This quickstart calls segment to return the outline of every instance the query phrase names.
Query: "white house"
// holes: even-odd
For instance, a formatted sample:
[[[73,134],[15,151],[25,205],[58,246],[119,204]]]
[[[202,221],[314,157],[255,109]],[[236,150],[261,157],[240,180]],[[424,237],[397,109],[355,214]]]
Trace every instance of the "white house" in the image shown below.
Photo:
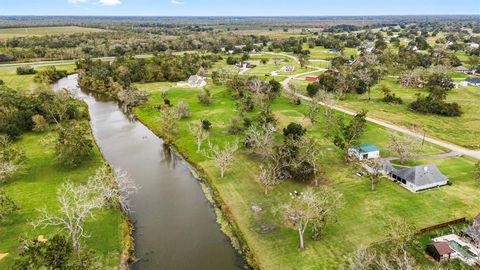
[[[373,159],[381,157],[380,156],[380,151],[376,146],[367,144],[365,144],[354,147],[348,149],[348,154],[350,157],[354,157],[358,159],[359,160]]]
[[[280,70],[280,71],[285,72],[293,72],[295,68],[296,67],[289,65],[285,65],[287,66],[282,66]]]
[[[403,187],[407,189],[412,192],[416,192],[446,185],[448,184],[448,178],[440,172],[436,165],[432,164],[421,165],[419,166],[397,170],[387,161],[384,165],[384,173],[391,177],[392,181],[399,183]]]
[[[480,44],[474,42],[470,42],[472,43],[469,43],[469,47],[472,49],[475,49],[480,47]]]
[[[181,86],[198,87],[202,87],[206,85],[207,83],[204,77],[196,75],[192,75],[194,76],[190,76],[187,82],[179,82],[178,81],[177,86]]]

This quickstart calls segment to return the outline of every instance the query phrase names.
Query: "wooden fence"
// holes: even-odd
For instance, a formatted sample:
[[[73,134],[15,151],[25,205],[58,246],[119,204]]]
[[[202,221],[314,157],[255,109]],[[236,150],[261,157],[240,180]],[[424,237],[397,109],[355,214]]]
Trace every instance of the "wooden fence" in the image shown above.
[[[419,230],[416,234],[418,235],[432,231],[443,228],[448,227],[448,226],[457,224],[466,223],[466,218],[464,217],[459,219],[458,219],[443,223],[435,225]]]

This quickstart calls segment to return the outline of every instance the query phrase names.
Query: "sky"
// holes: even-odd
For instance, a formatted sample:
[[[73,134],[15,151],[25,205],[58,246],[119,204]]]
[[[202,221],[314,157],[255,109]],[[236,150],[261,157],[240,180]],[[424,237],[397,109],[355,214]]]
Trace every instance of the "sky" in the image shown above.
[[[356,15],[413,15],[436,14],[480,14],[480,0],[327,0],[204,0],[0,0],[0,15],[90,15],[133,16],[315,16]]]

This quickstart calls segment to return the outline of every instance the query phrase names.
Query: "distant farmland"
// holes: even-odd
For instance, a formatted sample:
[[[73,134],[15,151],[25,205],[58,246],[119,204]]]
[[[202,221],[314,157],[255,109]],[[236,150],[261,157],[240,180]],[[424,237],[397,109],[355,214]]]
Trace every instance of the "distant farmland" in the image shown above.
[[[18,28],[12,28],[0,29],[0,40],[16,37],[37,36],[60,34],[84,33],[89,32],[100,32],[106,30],[93,28],[88,28],[73,26],[63,26],[61,27],[40,27]]]

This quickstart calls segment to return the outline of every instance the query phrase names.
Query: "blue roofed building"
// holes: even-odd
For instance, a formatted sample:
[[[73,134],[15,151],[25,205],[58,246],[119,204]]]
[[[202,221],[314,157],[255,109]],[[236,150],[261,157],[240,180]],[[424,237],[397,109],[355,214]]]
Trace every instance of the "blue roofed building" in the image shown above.
[[[379,158],[380,156],[380,151],[376,146],[368,144],[363,144],[348,149],[348,155],[355,158],[359,160],[363,160]]]

